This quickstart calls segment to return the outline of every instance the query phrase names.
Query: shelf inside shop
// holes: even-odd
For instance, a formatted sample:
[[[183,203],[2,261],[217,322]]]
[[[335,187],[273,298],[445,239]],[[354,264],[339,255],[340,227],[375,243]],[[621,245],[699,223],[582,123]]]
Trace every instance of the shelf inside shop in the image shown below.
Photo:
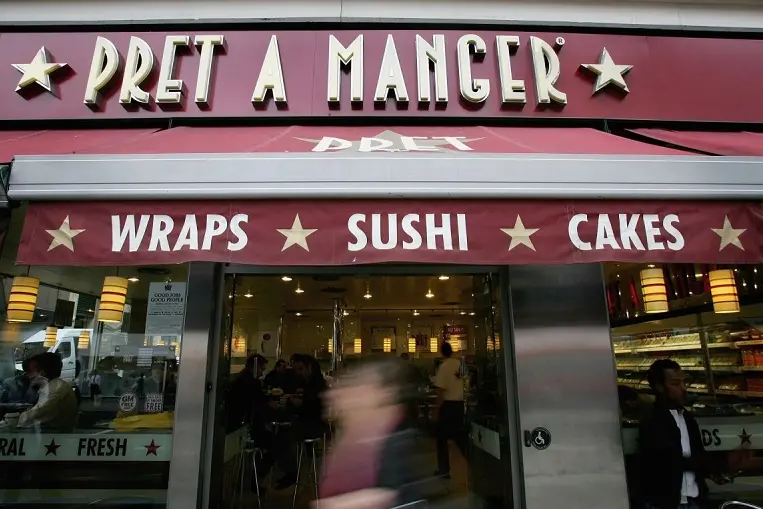
[[[646,353],[668,352],[694,350],[702,350],[702,344],[688,344],[676,345],[666,344],[664,345],[649,347],[639,347],[631,349],[624,349],[622,348],[613,350],[615,354]],[[711,343],[707,345],[709,349],[730,349],[735,348],[740,343],[726,342],[720,343]],[[758,344],[763,345],[763,341]]]
[[[737,341],[735,344],[736,347],[747,346],[763,346],[763,340],[750,340],[748,341]]]
[[[728,399],[708,403],[707,398],[763,398],[763,338],[757,326],[748,322],[740,321],[711,326],[667,330],[638,334],[613,334],[614,351],[616,356],[616,367],[620,377],[617,383],[642,391],[650,390],[646,381],[646,373],[653,362],[660,358],[669,358],[677,362],[687,374],[687,391],[701,396],[704,405],[729,404]]]

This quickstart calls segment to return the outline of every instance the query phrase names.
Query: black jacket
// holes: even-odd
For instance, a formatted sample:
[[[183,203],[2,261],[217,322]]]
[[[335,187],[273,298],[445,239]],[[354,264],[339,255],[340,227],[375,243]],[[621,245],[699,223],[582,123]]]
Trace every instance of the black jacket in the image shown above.
[[[639,441],[640,483],[640,493],[643,500],[661,509],[677,509],[681,501],[681,491],[684,471],[694,472],[699,490],[699,500],[703,501],[707,495],[707,486],[705,481],[709,474],[706,455],[702,441],[700,429],[695,419],[689,411],[684,410],[683,414],[689,436],[691,449],[691,457],[683,458],[680,430],[668,407],[660,402],[656,402],[651,415],[641,420]]]

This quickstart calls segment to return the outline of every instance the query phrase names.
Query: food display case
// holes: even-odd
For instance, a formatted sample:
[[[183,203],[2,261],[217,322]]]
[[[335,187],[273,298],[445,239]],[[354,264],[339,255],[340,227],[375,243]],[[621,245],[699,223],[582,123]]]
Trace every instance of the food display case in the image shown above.
[[[710,407],[717,411],[716,407],[736,400],[742,402],[759,399],[763,402],[763,318],[759,320],[740,320],[718,325],[680,329],[669,329],[642,334],[625,335],[613,333],[613,340],[618,376],[618,384],[640,390],[648,390],[646,373],[651,363],[660,358],[670,358],[677,361],[687,375],[687,389],[690,393],[708,397],[694,398],[699,404],[698,411]]]

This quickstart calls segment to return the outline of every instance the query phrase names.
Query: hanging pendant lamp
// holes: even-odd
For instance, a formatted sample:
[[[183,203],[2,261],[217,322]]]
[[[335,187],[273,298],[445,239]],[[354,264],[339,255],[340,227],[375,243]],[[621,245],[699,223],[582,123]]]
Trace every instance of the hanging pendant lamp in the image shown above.
[[[7,309],[7,321],[13,323],[27,323],[33,320],[39,289],[40,281],[38,278],[25,276],[14,277],[9,297]]]
[[[649,268],[641,271],[640,274],[645,314],[657,313],[663,313],[669,311],[666,285],[662,268]]]
[[[736,282],[733,270],[727,269],[715,270],[709,272],[709,279],[713,304],[715,313],[722,314],[740,312],[740,307]]]
[[[122,320],[125,307],[127,290],[129,284],[127,279],[120,277],[110,276],[105,278],[98,310],[98,321],[103,322],[121,322]]]
[[[80,333],[77,345],[77,348],[81,350],[89,350],[90,346],[90,341],[91,337],[90,335],[90,331],[86,330],[80,331]]]
[[[439,344],[438,338],[434,337],[430,337],[430,352],[432,353],[436,353],[438,352]]]
[[[54,326],[50,326],[46,328],[45,337],[43,345],[46,348],[51,348],[55,346],[57,340],[57,336],[58,328]]]
[[[408,343],[408,349],[409,353],[416,353],[416,339],[414,338],[409,338]]]

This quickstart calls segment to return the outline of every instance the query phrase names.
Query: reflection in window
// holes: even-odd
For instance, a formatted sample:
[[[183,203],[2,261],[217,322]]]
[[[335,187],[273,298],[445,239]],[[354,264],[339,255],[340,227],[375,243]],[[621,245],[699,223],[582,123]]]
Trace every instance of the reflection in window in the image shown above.
[[[0,496],[0,505],[34,507],[55,502],[58,507],[72,507],[96,503],[134,503],[164,505],[172,446],[175,400],[185,309],[187,266],[179,265],[167,267],[126,268],[31,267],[29,275],[41,279],[33,320],[23,323],[7,323],[2,305],[0,337],[0,445]],[[99,321],[104,278],[117,275],[127,288],[123,311],[111,315],[118,321]],[[0,281],[6,304],[14,277],[1,277]],[[20,267],[3,267],[18,273]],[[62,488],[52,493],[48,487]]]
[[[710,500],[714,503],[728,500],[763,501],[763,345],[763,294],[758,266],[709,267],[701,265],[607,264],[605,268],[607,283],[606,290],[617,371],[624,447],[632,507],[642,507],[643,497],[652,488],[644,487],[644,472],[662,466],[644,465],[644,426],[654,421],[656,396],[647,379],[648,368],[658,359],[669,359],[677,363],[684,378],[686,393],[685,407],[696,419],[702,444],[706,452],[705,461]]]

